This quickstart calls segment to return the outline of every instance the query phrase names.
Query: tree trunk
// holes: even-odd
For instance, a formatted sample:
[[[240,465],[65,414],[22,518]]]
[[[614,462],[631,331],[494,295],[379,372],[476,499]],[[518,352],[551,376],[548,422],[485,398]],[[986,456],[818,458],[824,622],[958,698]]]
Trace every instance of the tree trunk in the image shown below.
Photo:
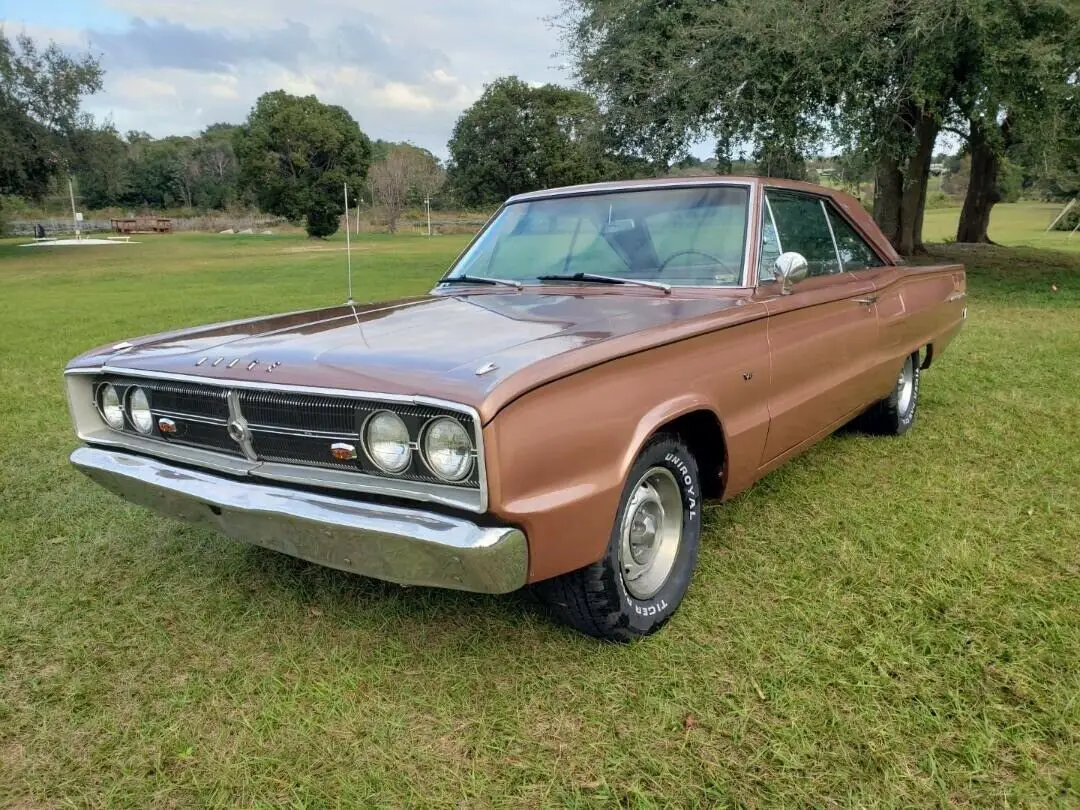
[[[971,121],[969,144],[971,160],[970,178],[959,222],[956,241],[962,243],[990,243],[988,230],[992,208],[1000,199],[998,188],[998,178],[1001,162],[998,151],[990,140],[981,122]]]
[[[901,254],[908,255],[923,250],[922,231],[930,164],[939,126],[933,114],[911,106],[904,117],[898,118],[894,135],[899,143],[915,141],[908,157],[901,159],[889,154],[880,155],[877,165],[873,217],[885,235]]]
[[[896,246],[901,255],[909,255],[923,251],[922,232],[925,204],[933,147],[939,130],[939,126],[933,115],[923,111],[917,120],[914,128],[915,150],[909,159],[904,171],[905,179],[903,195],[901,203],[901,230],[899,242]]]
[[[903,189],[903,179],[898,159],[891,155],[881,155],[876,166],[873,212],[873,217],[884,234],[894,246],[898,245],[900,234],[900,206]]]

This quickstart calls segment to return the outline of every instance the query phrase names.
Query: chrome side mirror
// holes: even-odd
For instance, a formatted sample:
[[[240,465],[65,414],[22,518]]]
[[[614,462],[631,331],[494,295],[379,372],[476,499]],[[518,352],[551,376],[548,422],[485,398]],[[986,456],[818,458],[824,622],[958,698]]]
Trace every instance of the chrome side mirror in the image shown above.
[[[790,294],[792,284],[807,277],[808,273],[808,263],[804,256],[796,252],[785,252],[776,259],[774,266],[775,279],[780,283],[781,294]]]

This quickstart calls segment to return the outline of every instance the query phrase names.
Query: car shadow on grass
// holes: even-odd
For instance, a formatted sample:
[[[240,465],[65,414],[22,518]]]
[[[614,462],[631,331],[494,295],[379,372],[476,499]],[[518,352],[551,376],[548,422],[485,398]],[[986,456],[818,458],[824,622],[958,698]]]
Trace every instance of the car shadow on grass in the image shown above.
[[[564,632],[528,587],[507,594],[497,595],[418,586],[405,586],[327,567],[261,547],[242,544],[237,567],[230,575],[240,576],[262,596],[286,602],[304,613],[315,607],[322,615],[337,617],[352,625],[368,621],[382,626],[390,618],[397,627],[407,630],[418,623],[448,629],[463,627],[472,633],[485,628],[505,639],[508,630],[516,631],[525,626],[557,636]]]

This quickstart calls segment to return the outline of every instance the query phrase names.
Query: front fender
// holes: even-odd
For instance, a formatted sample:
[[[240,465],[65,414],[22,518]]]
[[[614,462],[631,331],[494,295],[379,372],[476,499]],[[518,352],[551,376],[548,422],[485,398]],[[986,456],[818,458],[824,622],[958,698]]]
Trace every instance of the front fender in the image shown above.
[[[626,476],[644,444],[660,427],[690,412],[705,410],[717,415],[725,429],[728,453],[750,469],[756,469],[769,419],[764,391],[768,378],[768,357],[765,322],[754,322],[618,359],[548,383],[509,403],[484,428],[490,511],[501,524],[521,526],[530,541],[530,583],[589,565],[602,557],[608,544]]]

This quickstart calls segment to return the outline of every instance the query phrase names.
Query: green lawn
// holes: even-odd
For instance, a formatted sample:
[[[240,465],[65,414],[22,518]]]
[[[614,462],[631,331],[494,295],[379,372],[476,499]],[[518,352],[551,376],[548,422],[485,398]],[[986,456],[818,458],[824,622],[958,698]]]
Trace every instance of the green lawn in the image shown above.
[[[730,503],[709,509],[699,568],[686,603],[664,632],[642,643],[614,647],[589,640],[550,622],[527,593],[498,597],[402,588],[331,571],[158,518],[124,503],[72,472],[65,458],[74,445],[59,376],[65,360],[89,346],[171,327],[344,300],[343,241],[313,244],[296,237],[170,236],[119,248],[35,249],[0,246],[0,806],[177,807],[228,806],[716,806],[1077,805],[1080,801],[1080,254],[1021,248],[938,248],[970,263],[970,318],[965,332],[924,377],[919,424],[902,440],[882,440],[848,432],[831,438]],[[422,292],[464,243],[466,237],[364,237],[354,255],[358,299]],[[992,232],[999,240],[1043,246],[1032,206],[998,207]],[[945,237],[955,210],[929,213],[928,231]]]
[[[1063,231],[1046,232],[1047,228],[1063,208],[1063,204],[1026,202],[1014,204],[999,204],[993,209],[989,234],[991,239],[1004,245],[1080,251],[1080,231],[1073,235]],[[939,208],[928,210],[925,215],[924,230],[925,239],[932,242],[946,242],[955,240],[960,208]]]

